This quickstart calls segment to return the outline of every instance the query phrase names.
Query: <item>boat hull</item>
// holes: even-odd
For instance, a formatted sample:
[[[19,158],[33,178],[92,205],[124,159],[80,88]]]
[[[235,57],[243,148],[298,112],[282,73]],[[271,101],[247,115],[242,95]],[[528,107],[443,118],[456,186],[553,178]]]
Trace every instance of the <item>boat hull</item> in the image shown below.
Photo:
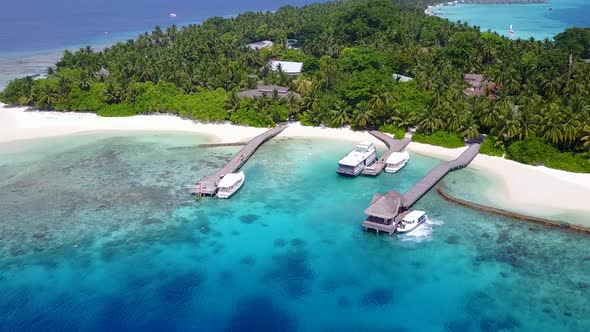
[[[233,190],[228,192],[224,191],[222,192],[218,191],[216,196],[219,198],[226,199],[230,197],[238,191],[243,185],[245,181],[243,179],[236,187],[232,189]]]
[[[341,175],[344,176],[354,177],[357,176],[362,173],[362,172],[365,168],[366,167],[371,165],[375,163],[376,159],[376,152],[373,152],[365,159],[358,165],[354,167],[346,165],[340,165],[339,163],[339,167],[336,172]]]
[[[410,232],[414,230],[420,226],[421,225],[425,223],[427,219],[424,219],[424,220],[417,222],[413,224],[409,227],[401,228],[398,226],[396,229],[396,233],[401,234],[405,234]]]
[[[407,160],[400,165],[393,167],[388,166],[385,168],[385,172],[390,173],[396,173],[406,166],[406,165],[408,162]]]

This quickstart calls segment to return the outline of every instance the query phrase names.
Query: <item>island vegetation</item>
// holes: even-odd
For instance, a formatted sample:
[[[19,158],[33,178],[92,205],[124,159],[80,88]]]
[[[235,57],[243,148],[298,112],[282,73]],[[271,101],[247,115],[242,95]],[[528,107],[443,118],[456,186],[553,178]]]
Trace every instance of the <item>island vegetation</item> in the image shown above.
[[[211,18],[201,24],[182,27],[156,28],[151,32],[99,51],[86,47],[74,52],[65,51],[62,59],[41,79],[25,78],[13,80],[0,95],[0,102],[16,105],[30,105],[41,109],[95,112],[103,116],[123,116],[159,112],[171,113],[202,121],[229,121],[239,124],[265,127],[294,117],[306,125],[350,126],[356,130],[371,127],[398,134],[417,126],[416,141],[451,147],[461,146],[463,139],[489,134],[481,152],[503,156],[528,164],[543,165],[576,172],[589,172],[588,153],[590,149],[590,66],[583,58],[590,56],[590,29],[574,28],[557,35],[554,41],[514,40],[461,23],[457,23],[424,14],[425,7],[433,1],[392,0],[348,0],[315,4],[298,8],[287,6],[273,12],[248,12],[232,18]],[[237,92],[255,87],[257,83],[284,85],[302,96],[279,97],[275,94],[257,98],[238,98]],[[464,92],[468,86],[464,79],[466,73],[482,73],[495,89],[482,96],[467,96]],[[303,73],[295,79],[281,71],[272,71],[268,64],[270,58],[303,62]],[[246,44],[260,40],[273,40],[274,46],[257,50],[249,49]],[[296,49],[286,47],[288,39],[297,39],[300,47]],[[407,82],[398,81],[393,73],[415,78]]]

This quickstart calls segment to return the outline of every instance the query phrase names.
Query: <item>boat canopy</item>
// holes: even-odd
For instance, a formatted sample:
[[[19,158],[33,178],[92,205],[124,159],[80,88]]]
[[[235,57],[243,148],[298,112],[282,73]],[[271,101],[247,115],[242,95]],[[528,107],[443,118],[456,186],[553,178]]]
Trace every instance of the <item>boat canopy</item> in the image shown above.
[[[243,171],[238,173],[230,173],[225,175],[221,180],[218,185],[219,188],[229,188],[236,184],[239,181],[244,179],[244,175]]]
[[[416,222],[426,214],[426,212],[417,210],[413,210],[415,211],[412,211],[405,216],[404,216],[403,220],[407,222]]]
[[[409,159],[409,153],[406,151],[402,152],[395,152],[390,155],[386,162],[388,164],[398,164],[404,161],[405,160]]]

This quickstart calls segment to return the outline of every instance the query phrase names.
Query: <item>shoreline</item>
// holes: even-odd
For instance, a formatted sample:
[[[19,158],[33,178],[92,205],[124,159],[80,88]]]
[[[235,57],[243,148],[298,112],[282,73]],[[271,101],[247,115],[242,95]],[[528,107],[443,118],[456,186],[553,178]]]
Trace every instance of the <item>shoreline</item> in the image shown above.
[[[119,118],[110,118],[100,117],[93,113],[56,112],[52,111],[37,111],[21,107],[10,107],[0,104],[0,143],[5,143],[105,131],[106,132],[180,132],[196,134],[209,137],[212,143],[231,143],[244,142],[268,129],[233,125],[229,123],[217,124],[205,124],[171,115],[141,115]],[[590,215],[590,206],[585,199],[590,196],[590,174],[577,174],[536,166],[525,165],[510,160],[479,154],[470,165],[470,169],[478,171],[493,180],[493,184],[483,192],[479,193],[489,200],[494,208],[499,208],[538,217],[551,219],[551,215],[560,215],[570,213]],[[276,138],[320,139],[358,142],[368,140],[383,148],[384,144],[366,132],[353,131],[347,128],[331,128],[307,127],[297,123],[293,123]],[[450,149],[413,142],[407,147],[408,151],[443,160],[455,159],[466,148]],[[586,226],[590,226],[590,220],[577,223]]]

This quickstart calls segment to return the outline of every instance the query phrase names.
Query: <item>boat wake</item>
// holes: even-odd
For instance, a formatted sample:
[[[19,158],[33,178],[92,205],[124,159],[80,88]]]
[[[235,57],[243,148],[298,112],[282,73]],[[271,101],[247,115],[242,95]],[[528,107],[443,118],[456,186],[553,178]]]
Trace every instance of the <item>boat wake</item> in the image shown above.
[[[435,227],[443,225],[444,221],[436,219],[429,218],[423,224],[419,226],[414,230],[406,234],[398,235],[400,240],[403,241],[420,243],[432,240],[432,235]]]

